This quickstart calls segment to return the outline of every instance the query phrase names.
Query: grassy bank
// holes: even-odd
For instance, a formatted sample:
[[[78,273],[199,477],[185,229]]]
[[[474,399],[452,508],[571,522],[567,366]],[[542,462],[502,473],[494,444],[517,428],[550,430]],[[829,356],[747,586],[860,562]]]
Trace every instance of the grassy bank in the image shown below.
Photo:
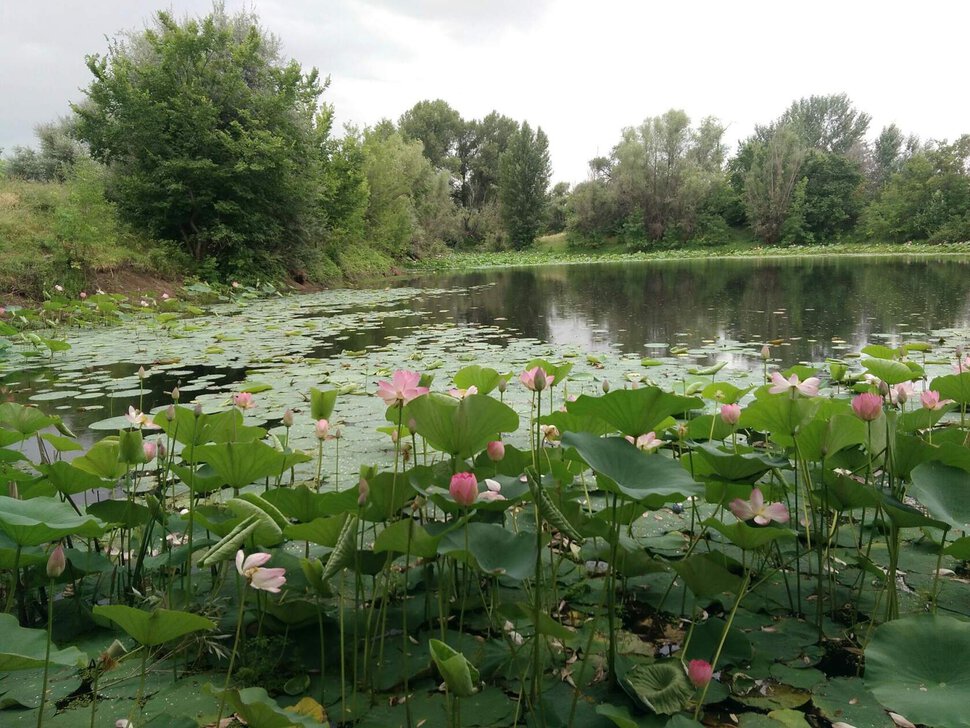
[[[410,263],[408,269],[420,272],[455,271],[494,267],[553,264],[580,264],[584,263],[715,258],[759,258],[815,256],[922,255],[970,255],[970,242],[947,244],[912,243],[898,244],[868,243],[846,243],[819,245],[763,246],[755,242],[745,243],[733,242],[721,245],[688,246],[680,248],[648,251],[630,251],[627,246],[578,247],[567,244],[563,233],[539,239],[533,248],[519,251],[475,252],[460,252]]]

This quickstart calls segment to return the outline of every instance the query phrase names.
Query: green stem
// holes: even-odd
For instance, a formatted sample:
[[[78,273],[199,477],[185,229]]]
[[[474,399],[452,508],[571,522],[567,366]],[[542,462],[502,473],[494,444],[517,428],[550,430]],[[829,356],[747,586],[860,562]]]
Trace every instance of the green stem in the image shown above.
[[[740,604],[746,592],[747,587],[750,581],[751,571],[749,568],[746,573],[731,612],[723,630],[720,640],[711,665],[712,674],[715,671],[725,643]],[[704,687],[694,712],[694,720],[699,722],[699,716],[710,685],[709,681]]]
[[[44,710],[47,696],[48,680],[52,637],[54,578],[49,579],[48,604],[48,615],[46,637],[46,645],[44,669],[43,673],[42,684],[41,700],[38,713],[37,727],[41,728],[44,716]]]
[[[217,718],[215,722],[216,726],[220,725],[224,711],[231,678],[238,650],[245,607],[245,586],[243,586],[239,594],[239,599],[240,605],[237,617],[237,622],[234,643],[232,652],[221,699]]]

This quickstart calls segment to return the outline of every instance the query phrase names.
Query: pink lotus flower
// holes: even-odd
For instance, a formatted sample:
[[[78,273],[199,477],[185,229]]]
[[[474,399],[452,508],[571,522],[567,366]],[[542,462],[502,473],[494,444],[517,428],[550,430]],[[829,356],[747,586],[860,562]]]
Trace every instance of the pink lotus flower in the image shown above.
[[[405,370],[397,370],[393,374],[390,382],[386,381],[378,382],[377,395],[389,406],[405,405],[414,399],[429,392],[429,388],[419,386],[421,375],[417,372]]]
[[[907,381],[895,385],[892,389],[892,393],[895,397],[897,403],[901,404],[905,404],[915,393],[913,382]]]
[[[319,440],[324,440],[328,437],[330,426],[327,419],[321,419],[316,421],[314,426],[316,438]]]
[[[553,384],[555,377],[546,373],[544,370],[537,366],[531,369],[523,371],[520,375],[520,381],[531,391],[540,392]]]
[[[866,422],[871,422],[877,419],[882,412],[883,399],[879,395],[872,393],[862,393],[852,399],[851,404],[853,410],[857,417]]]
[[[769,393],[774,394],[778,394],[788,392],[797,392],[805,396],[809,397],[817,395],[820,382],[819,378],[815,377],[811,377],[801,382],[796,374],[792,374],[790,378],[786,380],[780,372],[775,372],[770,376],[773,384],[769,389]]]
[[[449,491],[451,495],[457,504],[464,507],[469,507],[475,503],[478,497],[478,488],[476,476],[469,472],[463,472],[453,475],[450,482]]]
[[[759,525],[766,525],[772,521],[783,523],[789,521],[789,514],[786,506],[782,503],[766,504],[761,490],[757,487],[752,490],[750,500],[735,499],[729,505],[730,510],[740,520],[744,521],[753,520]]]
[[[366,503],[369,496],[369,483],[365,478],[361,477],[358,484],[358,506],[363,507]]]
[[[486,451],[488,458],[494,462],[501,461],[505,455],[505,447],[503,441],[490,441],[487,446]]]
[[[468,389],[456,388],[449,389],[448,394],[457,399],[463,399],[467,396],[479,393],[476,385],[472,385],[467,388]]]
[[[655,432],[651,431],[634,439],[632,436],[625,436],[626,440],[637,448],[645,452],[650,452],[661,447],[664,443],[663,439],[657,437]]]
[[[158,446],[155,442],[145,441],[143,444],[144,457],[146,462],[149,462],[157,457],[158,451]]]
[[[920,398],[923,407],[930,410],[938,410],[953,402],[953,400],[949,399],[941,400],[939,393],[933,390],[928,390],[921,393]]]
[[[246,410],[255,408],[256,406],[253,395],[248,392],[240,392],[232,395],[233,404],[241,410]]]
[[[737,425],[739,421],[741,413],[741,406],[738,404],[726,404],[721,407],[720,412],[720,416],[723,422],[733,427]]]
[[[47,575],[50,579],[54,579],[62,575],[66,567],[66,558],[62,543],[58,543],[54,550],[50,553],[46,568]]]
[[[688,678],[695,688],[699,689],[704,687],[711,681],[713,674],[713,669],[711,664],[704,660],[691,660],[688,664]]]
[[[255,589],[276,593],[280,593],[280,587],[286,582],[285,573],[285,568],[261,568],[272,556],[267,553],[254,553],[246,558],[242,548],[237,552],[235,560],[237,571],[241,576],[245,577],[250,586]]]
[[[129,406],[128,411],[124,416],[127,421],[134,426],[141,428],[152,429],[158,429],[159,426],[154,423],[149,417],[148,415],[133,407],[134,406]]]

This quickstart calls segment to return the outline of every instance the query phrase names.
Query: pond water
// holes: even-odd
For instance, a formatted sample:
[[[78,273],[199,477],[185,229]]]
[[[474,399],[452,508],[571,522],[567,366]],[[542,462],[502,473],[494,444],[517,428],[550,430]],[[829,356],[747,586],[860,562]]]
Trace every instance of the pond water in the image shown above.
[[[60,332],[73,346],[50,361],[23,358],[14,352],[0,363],[0,397],[35,404],[61,416],[86,445],[125,424],[121,416],[129,405],[149,410],[167,405],[172,387],[180,385],[183,403],[194,400],[208,410],[226,406],[230,393],[255,382],[271,388],[257,394],[258,408],[247,413],[247,422],[276,428],[286,406],[302,412],[290,444],[315,450],[305,398],[311,386],[343,388],[335,413],[341,429],[340,462],[331,462],[334,472],[350,474],[363,462],[387,462],[391,443],[374,437],[385,411],[374,393],[376,382],[398,367],[435,373],[435,389],[447,389],[456,370],[471,363],[515,372],[534,357],[575,362],[569,393],[599,389],[603,378],[617,386],[641,377],[671,388],[691,379],[690,369],[724,361],[728,365],[717,375],[742,385],[762,382],[761,344],[772,341],[773,368],[852,355],[868,342],[895,345],[908,341],[941,342],[947,348],[966,343],[970,324],[970,261],[966,258],[846,258],[704,260],[505,268],[403,279],[383,288],[326,291],[316,294],[219,304],[206,314],[166,330],[149,315],[121,328]],[[513,385],[507,395],[528,411],[526,392]],[[143,384],[136,375],[139,365],[149,372]]]

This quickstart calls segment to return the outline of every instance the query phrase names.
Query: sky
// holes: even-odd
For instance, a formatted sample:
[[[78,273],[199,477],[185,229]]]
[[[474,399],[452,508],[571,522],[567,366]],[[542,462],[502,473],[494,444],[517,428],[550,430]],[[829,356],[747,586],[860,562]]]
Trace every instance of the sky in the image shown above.
[[[689,2],[636,0],[254,0],[224,0],[227,10],[254,9],[265,29],[280,37],[284,55],[331,78],[325,99],[335,107],[337,123],[367,126],[386,118],[395,119],[420,100],[442,98],[469,120],[495,111],[543,128],[549,137],[554,181],[580,182],[588,177],[588,159],[610,153],[623,128],[678,107],[696,121],[713,114],[727,126],[726,140],[732,149],[755,128],[778,117],[793,100],[815,94],[847,93],[857,108],[872,115],[869,138],[890,122],[924,139],[953,139],[970,130],[966,51],[970,3],[946,0],[872,2],[868,0],[814,0],[810,2],[695,0]],[[172,10],[177,16],[205,14],[212,6],[210,0],[0,0],[0,150],[34,143],[33,126],[66,114],[91,80],[84,56],[107,51],[107,39],[122,31],[144,29],[158,9]]]

